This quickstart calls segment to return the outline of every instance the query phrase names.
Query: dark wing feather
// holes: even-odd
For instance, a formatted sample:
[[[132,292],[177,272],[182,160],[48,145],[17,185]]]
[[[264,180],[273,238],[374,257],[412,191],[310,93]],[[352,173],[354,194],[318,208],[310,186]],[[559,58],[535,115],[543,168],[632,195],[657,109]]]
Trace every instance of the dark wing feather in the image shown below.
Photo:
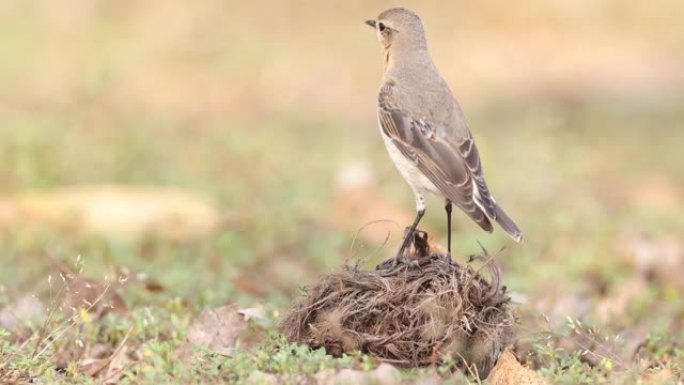
[[[477,192],[474,197],[474,198],[490,217],[496,219],[496,204],[489,191],[486,183],[484,179],[478,150],[473,138],[469,136],[459,143],[458,148],[459,153],[464,160],[477,188]]]

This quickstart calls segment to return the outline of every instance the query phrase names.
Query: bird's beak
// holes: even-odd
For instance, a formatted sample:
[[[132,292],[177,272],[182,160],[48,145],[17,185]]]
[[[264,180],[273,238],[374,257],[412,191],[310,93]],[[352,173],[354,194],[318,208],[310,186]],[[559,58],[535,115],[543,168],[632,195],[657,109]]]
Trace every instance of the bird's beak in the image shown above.
[[[373,28],[376,28],[376,21],[374,20],[366,20],[365,23]]]

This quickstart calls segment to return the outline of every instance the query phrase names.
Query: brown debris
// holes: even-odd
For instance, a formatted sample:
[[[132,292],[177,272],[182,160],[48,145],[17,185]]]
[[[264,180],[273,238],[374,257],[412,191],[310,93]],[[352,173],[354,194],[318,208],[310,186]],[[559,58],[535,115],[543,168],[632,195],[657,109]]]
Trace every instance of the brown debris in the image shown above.
[[[32,323],[37,324],[42,322],[45,316],[45,305],[33,295],[24,295],[0,310],[0,327],[4,328],[15,333],[20,331],[25,326]]]
[[[34,377],[28,372],[24,370],[6,368],[4,367],[0,367],[0,385],[4,385],[6,384],[10,385],[25,384],[34,383]]]
[[[100,318],[110,312],[116,312],[120,313],[126,310],[126,306],[124,300],[117,291],[124,283],[119,280],[112,281],[108,280],[100,280],[84,277],[81,272],[71,268],[61,260],[54,258],[53,261],[61,279],[65,284],[60,310],[65,314],[70,317],[77,315],[80,311],[84,310],[88,313],[96,318]]]
[[[212,309],[205,309],[193,322],[188,331],[188,341],[195,346],[202,346],[218,354],[230,355],[239,340],[247,331],[248,325],[243,316],[239,314],[237,306],[233,305],[230,305]]]
[[[103,384],[112,384],[117,383],[118,378],[129,363],[127,342],[132,329],[128,331],[116,349],[106,357],[102,358],[91,358],[83,360],[79,363],[80,370],[94,378],[100,379]]]
[[[548,384],[542,377],[532,370],[524,367],[519,363],[513,354],[508,350],[502,353],[496,365],[489,376],[487,384],[492,385],[543,385]]]
[[[260,330],[250,325],[252,319],[259,319],[264,315],[256,308],[239,309],[236,305],[232,304],[203,310],[191,324],[188,331],[187,342],[177,350],[176,355],[181,360],[193,359],[195,348],[202,348],[214,353],[228,356],[232,354],[237,346],[252,346],[261,340],[262,336]]]
[[[427,243],[427,235],[420,231],[415,238],[408,263],[389,259],[371,271],[364,271],[355,266],[325,276],[310,288],[308,296],[296,303],[284,316],[279,329],[290,341],[308,344],[314,348],[323,347],[331,355],[359,350],[387,362],[403,366],[426,366],[439,363],[442,359],[449,356],[482,378],[486,377],[502,351],[512,342],[514,321],[509,298],[500,284],[501,272],[489,259],[482,257],[491,274],[491,283],[470,266],[461,266],[446,255],[433,252]]]

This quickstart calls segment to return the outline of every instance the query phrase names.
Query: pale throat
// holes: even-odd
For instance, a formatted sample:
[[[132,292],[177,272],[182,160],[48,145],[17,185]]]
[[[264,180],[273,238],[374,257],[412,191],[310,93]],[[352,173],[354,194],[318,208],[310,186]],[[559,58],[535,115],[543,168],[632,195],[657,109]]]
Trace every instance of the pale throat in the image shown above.
[[[431,57],[427,49],[416,46],[413,50],[395,46],[393,51],[391,44],[387,44],[383,45],[384,71],[386,73],[390,70],[404,72],[408,70],[410,72],[418,70],[422,71],[433,66]],[[400,57],[400,63],[397,63],[397,57]],[[401,52],[396,52],[397,49],[401,49]],[[398,64],[400,68],[395,68]]]

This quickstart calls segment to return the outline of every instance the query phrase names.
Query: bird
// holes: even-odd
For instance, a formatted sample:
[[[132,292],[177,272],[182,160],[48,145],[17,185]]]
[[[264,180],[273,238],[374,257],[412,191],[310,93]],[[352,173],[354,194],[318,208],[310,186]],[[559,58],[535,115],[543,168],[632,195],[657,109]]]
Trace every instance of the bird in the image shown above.
[[[373,27],[383,52],[384,68],[378,99],[377,109],[380,132],[390,158],[412,190],[416,204],[416,217],[407,231],[397,255],[398,259],[403,259],[404,252],[410,244],[418,225],[426,210],[425,193],[432,193],[444,198],[447,217],[448,245],[448,255],[451,255],[451,225],[452,203],[459,208],[485,231],[492,233],[494,220],[515,242],[521,243],[524,238],[519,227],[494,199],[484,178],[479,152],[461,108],[434,63],[429,52],[423,23],[417,14],[405,8],[391,8],[382,12],[374,19],[366,20],[366,24]]]

